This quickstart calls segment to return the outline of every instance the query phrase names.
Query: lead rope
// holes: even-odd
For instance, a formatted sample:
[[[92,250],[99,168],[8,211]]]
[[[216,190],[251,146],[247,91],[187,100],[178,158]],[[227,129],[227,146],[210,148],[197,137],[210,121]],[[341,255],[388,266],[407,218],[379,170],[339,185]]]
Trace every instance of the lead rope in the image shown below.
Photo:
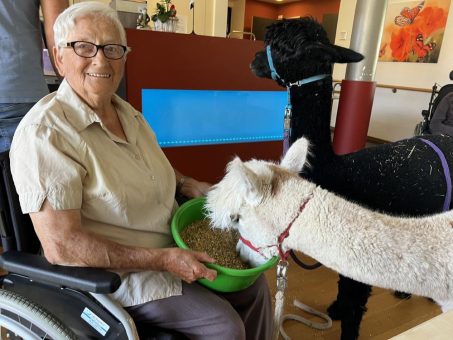
[[[310,314],[317,316],[327,321],[323,323],[311,321],[303,317],[293,314],[287,314],[282,316],[281,320],[280,331],[283,339],[288,340],[292,340],[285,332],[283,327],[283,323],[287,320],[293,320],[304,324],[312,328],[320,330],[324,330],[329,328],[332,326],[332,322],[331,318],[327,315],[312,308],[296,299],[294,299],[293,302],[294,306]]]
[[[288,261],[281,259],[278,263],[276,271],[277,281],[275,299],[274,324],[272,340],[278,340],[280,333],[285,340],[292,340],[286,333],[282,324],[287,320],[293,320],[304,324],[314,329],[323,330],[330,328],[332,325],[332,319],[326,314],[312,308],[296,299],[293,300],[294,306],[308,313],[325,320],[325,322],[315,322],[298,315],[292,314],[287,314],[283,315],[283,310],[285,299],[285,292],[287,285],[287,272],[289,265]]]
[[[284,294],[287,286],[287,270],[289,265],[286,259],[281,258],[276,268],[277,278],[277,286],[275,298],[274,325],[272,340],[278,340],[280,332],[284,340],[291,340],[284,330],[283,325],[284,321],[289,320],[294,320],[316,329],[323,330],[332,327],[332,320],[327,314],[320,312],[304,304],[296,299],[293,302],[294,306],[308,313],[319,317],[327,321],[324,323],[320,323],[311,321],[301,316],[290,314],[283,315],[283,310],[285,298]],[[322,74],[314,76],[292,83],[286,83],[278,74],[273,64],[270,45],[267,45],[266,50],[267,58],[273,80],[280,79],[287,89],[288,101],[285,107],[284,118],[283,141],[283,157],[289,148],[289,143],[291,135],[291,127],[292,107],[290,90],[292,86],[301,86],[308,83],[320,80],[330,75],[328,74]]]
[[[282,321],[284,317],[282,314],[285,300],[284,294],[287,286],[287,274],[288,262],[285,260],[280,260],[278,263],[276,272],[277,274],[277,283],[275,299],[274,325],[273,334],[273,339],[278,340],[281,331],[283,337],[287,336],[282,327]]]
[[[287,86],[287,90],[288,100],[287,104],[285,108],[284,117],[283,141],[283,155],[281,156],[284,156],[289,148],[289,144],[291,133],[291,124],[292,108],[290,90],[290,86]]]

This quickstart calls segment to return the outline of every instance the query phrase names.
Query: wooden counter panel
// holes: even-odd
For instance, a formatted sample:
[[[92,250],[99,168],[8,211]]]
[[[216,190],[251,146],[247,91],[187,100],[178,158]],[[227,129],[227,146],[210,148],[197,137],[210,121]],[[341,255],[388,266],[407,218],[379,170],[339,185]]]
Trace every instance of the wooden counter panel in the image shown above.
[[[235,156],[239,156],[243,160],[247,160],[252,158],[274,160],[279,161],[281,155],[283,146],[282,142],[261,142],[257,143],[227,144],[183,147],[167,148],[162,149],[174,167],[186,175],[214,183],[218,182],[225,175],[225,167],[228,162],[232,160]]]
[[[137,110],[142,110],[141,90],[150,88],[163,89],[223,90],[284,90],[273,81],[256,77],[249,69],[249,65],[256,53],[263,48],[263,42],[237,39],[233,39],[128,29],[127,33],[128,45],[133,49],[128,55],[126,66],[126,92],[128,100]],[[183,147],[165,148],[165,153],[175,168],[190,176],[213,182],[218,181],[224,174],[225,165],[236,155],[244,159],[252,158],[279,159],[282,151],[282,142],[257,142],[255,143],[227,144]]]

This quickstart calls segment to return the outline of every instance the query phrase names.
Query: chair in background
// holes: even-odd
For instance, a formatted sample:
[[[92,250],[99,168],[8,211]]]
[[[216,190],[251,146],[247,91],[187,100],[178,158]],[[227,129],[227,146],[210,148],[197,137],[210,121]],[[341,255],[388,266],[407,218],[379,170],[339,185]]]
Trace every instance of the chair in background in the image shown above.
[[[437,107],[440,102],[448,93],[453,92],[453,84],[447,84],[443,86],[438,90],[438,85],[437,83],[433,85],[429,104],[428,109],[422,110],[421,115],[422,113],[423,119],[421,122],[417,124],[414,131],[414,135],[430,134],[429,125],[435,111]],[[449,75],[450,80],[453,80],[453,71],[451,71]]]

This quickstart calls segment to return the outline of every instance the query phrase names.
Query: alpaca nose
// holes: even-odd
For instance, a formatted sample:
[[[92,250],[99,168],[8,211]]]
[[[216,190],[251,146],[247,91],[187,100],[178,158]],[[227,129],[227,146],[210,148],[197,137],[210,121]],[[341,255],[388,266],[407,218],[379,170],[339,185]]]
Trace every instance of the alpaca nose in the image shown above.
[[[237,214],[232,214],[231,213],[230,218],[233,223],[238,223],[239,219],[239,215]]]

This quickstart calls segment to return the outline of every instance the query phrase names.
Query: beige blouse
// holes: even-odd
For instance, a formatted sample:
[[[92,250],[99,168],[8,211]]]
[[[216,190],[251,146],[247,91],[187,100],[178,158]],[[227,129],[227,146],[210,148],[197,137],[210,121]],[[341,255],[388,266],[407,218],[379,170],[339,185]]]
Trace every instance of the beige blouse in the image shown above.
[[[94,111],[80,99],[67,82],[63,81],[57,92],[52,93],[40,100],[27,114],[19,125],[14,137],[10,153],[12,173],[23,213],[38,212],[46,198],[55,210],[80,209],[83,228],[125,245],[155,248],[172,246],[173,242],[169,227],[172,215],[177,207],[174,197],[175,189],[175,173],[158,144],[154,133],[141,114],[125,101],[115,95],[113,101],[126,136],[127,142],[109,132]],[[112,296],[125,307],[153,300],[181,294],[181,280],[168,273],[148,271],[122,274],[122,285]]]

